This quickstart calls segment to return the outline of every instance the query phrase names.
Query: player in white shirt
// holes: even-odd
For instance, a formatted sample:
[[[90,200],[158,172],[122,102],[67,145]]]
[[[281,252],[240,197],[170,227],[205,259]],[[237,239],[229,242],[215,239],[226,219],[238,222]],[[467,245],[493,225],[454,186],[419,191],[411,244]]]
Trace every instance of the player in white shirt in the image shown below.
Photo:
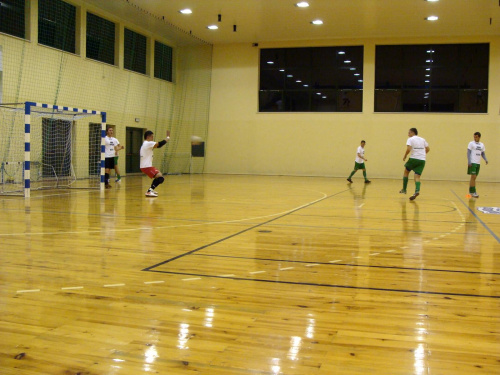
[[[110,170],[115,168],[115,158],[117,151],[118,151],[124,148],[117,139],[113,137],[114,133],[114,129],[112,127],[108,127],[106,131],[105,144],[105,188],[111,188],[111,185],[109,184]]]
[[[474,141],[471,141],[468,145],[467,155],[468,161],[468,175],[470,175],[470,181],[469,192],[472,197],[476,198],[480,197],[479,196],[476,191],[476,180],[478,173],[479,175],[481,156],[485,161],[487,166],[488,162],[485,153],[485,148],[484,143],[480,142],[481,134],[480,132],[474,132]]]
[[[430,150],[429,146],[425,139],[418,136],[418,130],[415,128],[411,128],[408,133],[407,148],[402,161],[406,161],[406,158],[411,151],[411,154],[409,159],[405,166],[403,181],[403,189],[399,192],[405,195],[408,183],[408,178],[410,171],[414,170],[415,184],[415,193],[408,199],[413,200],[419,195],[420,189],[420,178],[425,166],[426,159],[426,155]]]
[[[168,141],[171,138],[167,135],[166,139],[159,142],[154,142],[154,133],[149,130],[145,132],[144,137],[145,140],[142,145],[140,151],[140,168],[143,173],[150,177],[153,181],[150,188],[148,190],[145,195],[148,197],[156,197],[159,195],[155,190],[155,188],[164,182],[164,178],[161,172],[153,166],[153,152],[155,148],[160,148],[164,146]]]
[[[369,183],[372,182],[368,180],[366,174],[366,169],[364,163],[364,162],[368,160],[364,157],[364,147],[366,143],[363,139],[360,145],[357,150],[355,161],[355,165],[353,170],[347,180],[350,183],[352,183],[352,177],[360,168],[363,172],[363,174],[365,181],[365,183]]]

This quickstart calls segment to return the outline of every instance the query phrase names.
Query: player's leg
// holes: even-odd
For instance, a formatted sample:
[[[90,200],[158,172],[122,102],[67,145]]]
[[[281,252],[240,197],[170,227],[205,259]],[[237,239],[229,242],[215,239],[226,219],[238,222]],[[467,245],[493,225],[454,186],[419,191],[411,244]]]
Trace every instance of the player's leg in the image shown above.
[[[114,169],[114,158],[105,158],[105,187],[107,188],[111,188],[111,186],[109,183],[110,173],[111,169]]]
[[[146,191],[146,196],[158,196],[158,194],[155,190],[157,186],[158,186],[164,182],[164,178],[161,172],[156,169],[154,169],[154,175],[152,176],[153,180],[151,185],[147,192]]]
[[[420,179],[421,175],[415,172],[414,176],[415,182],[415,193],[408,199],[413,200],[419,195],[420,191]]]
[[[410,200],[413,200],[419,195],[420,191],[420,185],[421,187],[420,179],[422,174],[425,167],[425,161],[423,160],[415,160],[414,163],[415,192],[410,198]]]
[[[353,175],[357,172],[358,168],[358,163],[355,162],[355,165],[353,170],[347,179],[347,182],[348,180],[351,184],[353,182],[351,178],[352,178]]]
[[[410,170],[405,166],[403,180],[403,189],[401,190],[400,191],[401,194],[406,194],[407,190],[407,188]]]
[[[370,183],[371,181],[367,179],[367,177],[366,168],[364,168],[363,170],[362,168],[364,179],[365,179],[365,183]]]
[[[115,182],[119,182],[121,181],[120,170],[119,172],[118,161],[118,156],[115,156],[114,161],[115,164],[114,167],[116,178]]]
[[[477,164],[472,164],[468,169],[468,173],[471,177],[470,180],[469,189],[469,193],[470,193],[472,197],[478,198],[480,196],[477,194],[476,187],[476,182],[477,176],[479,172],[479,165]]]

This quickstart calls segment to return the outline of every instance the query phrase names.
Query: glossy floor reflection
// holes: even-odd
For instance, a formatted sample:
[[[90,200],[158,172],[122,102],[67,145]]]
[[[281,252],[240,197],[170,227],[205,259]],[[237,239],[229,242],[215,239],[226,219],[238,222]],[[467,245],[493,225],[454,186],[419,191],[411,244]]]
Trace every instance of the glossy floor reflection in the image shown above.
[[[332,374],[492,374],[500,372],[500,298],[499,277],[500,215],[481,213],[477,207],[495,207],[500,200],[498,184],[480,183],[480,199],[466,199],[467,183],[423,181],[421,195],[413,203],[399,193],[401,180],[375,180],[368,186],[357,180],[349,186],[344,179],[250,176],[187,175],[170,177],[158,188],[159,198],[144,198],[148,179],[130,176],[103,193],[96,191],[49,191],[37,193],[27,202],[21,198],[0,197],[1,287],[0,374],[8,374]]]

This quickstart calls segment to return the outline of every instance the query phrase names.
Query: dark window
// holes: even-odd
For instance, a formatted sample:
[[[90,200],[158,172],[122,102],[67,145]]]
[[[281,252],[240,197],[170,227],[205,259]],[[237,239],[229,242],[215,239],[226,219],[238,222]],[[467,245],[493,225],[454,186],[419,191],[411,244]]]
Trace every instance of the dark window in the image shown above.
[[[65,51],[75,53],[76,14],[76,7],[60,0],[39,0],[38,33],[38,39],[39,43]]]
[[[363,71],[363,47],[349,47],[322,47],[263,49],[260,52],[260,71],[259,112],[362,112]]]
[[[25,0],[0,0],[0,32],[12,35],[17,37],[24,38],[25,36]]]
[[[465,112],[486,113],[487,109],[489,58],[489,44],[440,44],[436,45],[410,45],[376,46],[375,95],[375,112]]]
[[[124,68],[130,70],[134,71],[139,73],[146,74],[146,68],[147,38],[142,35],[125,28],[124,41]]]
[[[172,82],[172,70],[173,50],[172,48],[157,41],[155,41],[154,67],[154,77],[162,79],[167,81]]]
[[[91,13],[87,13],[87,25],[86,48],[86,56],[89,58],[110,64],[115,64],[115,24],[112,22],[97,16]]]

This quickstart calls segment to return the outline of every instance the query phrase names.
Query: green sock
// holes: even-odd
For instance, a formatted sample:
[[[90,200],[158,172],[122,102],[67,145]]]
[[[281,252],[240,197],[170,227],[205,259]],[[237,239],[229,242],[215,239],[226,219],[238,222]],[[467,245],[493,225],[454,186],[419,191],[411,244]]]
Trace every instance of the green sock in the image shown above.
[[[472,187],[472,193],[476,193],[476,187],[474,187],[476,186]]]
[[[469,189],[469,193],[471,193],[471,195],[474,191],[474,187],[470,186]]]
[[[363,171],[363,175],[365,179],[366,180],[367,180],[366,171]]]
[[[356,172],[356,170],[353,170],[348,178],[351,179],[351,178]]]
[[[117,174],[117,178],[120,179],[121,178],[119,174]]]
[[[416,187],[416,192],[419,192],[420,190],[420,184],[422,183],[419,182],[417,182],[415,183]]]
[[[406,191],[408,183],[408,177],[403,177],[403,190]]]

